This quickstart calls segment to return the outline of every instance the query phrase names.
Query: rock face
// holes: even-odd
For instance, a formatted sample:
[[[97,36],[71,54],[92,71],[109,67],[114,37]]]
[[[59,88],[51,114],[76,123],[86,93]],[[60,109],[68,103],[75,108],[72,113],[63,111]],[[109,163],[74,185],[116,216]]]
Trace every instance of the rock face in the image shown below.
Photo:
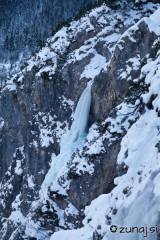
[[[145,21],[142,20],[138,25],[136,30],[131,28],[127,31],[125,33],[121,38],[117,45],[116,44],[115,50],[110,60],[108,68],[107,75],[105,72],[101,72],[99,76],[96,76],[93,87],[93,109],[94,121],[103,120],[107,117],[110,110],[120,103],[125,96],[129,86],[129,82],[131,80],[138,78],[140,71],[140,65],[143,65],[146,61],[146,56],[148,53],[150,57],[154,57],[154,50],[152,47],[153,43],[157,37],[155,33],[149,31],[148,26]],[[133,59],[138,56],[139,62],[139,67],[132,67],[133,62],[130,61],[130,59]],[[129,64],[128,71],[126,68],[126,59]],[[125,78],[122,76],[123,70]],[[99,101],[99,96],[101,96],[101,101]],[[126,78],[129,80],[127,83]],[[146,50],[146,45],[148,47]]]
[[[61,229],[69,229],[82,227],[85,206],[90,205],[92,200],[103,194],[111,192],[115,186],[114,179],[126,173],[129,167],[125,164],[117,165],[117,157],[119,153],[122,139],[127,131],[125,124],[126,116],[124,115],[119,123],[116,122],[116,107],[123,102],[132,80],[139,78],[141,69],[148,59],[155,57],[155,50],[152,46],[158,35],[151,27],[147,18],[159,5],[149,4],[144,5],[142,9],[131,4],[126,11],[122,8],[115,10],[104,5],[94,10],[77,22],[72,22],[69,26],[62,29],[46,41],[45,46],[26,63],[26,67],[8,81],[6,86],[1,93],[0,104],[0,169],[0,185],[1,239],[44,239],[44,235],[48,239],[51,234]],[[83,149],[74,152],[63,173],[57,180],[57,186],[50,186],[43,200],[39,196],[39,191],[50,166],[53,156],[60,154],[60,144],[64,135],[71,125],[73,118],[71,118],[81,94],[89,81],[93,81],[92,86],[92,98],[89,119],[89,131]],[[96,230],[93,234],[93,239],[102,239]],[[128,129],[136,119],[129,119]],[[115,215],[117,209],[112,209]],[[143,16],[147,16],[139,21]],[[106,120],[109,115],[110,119]]]

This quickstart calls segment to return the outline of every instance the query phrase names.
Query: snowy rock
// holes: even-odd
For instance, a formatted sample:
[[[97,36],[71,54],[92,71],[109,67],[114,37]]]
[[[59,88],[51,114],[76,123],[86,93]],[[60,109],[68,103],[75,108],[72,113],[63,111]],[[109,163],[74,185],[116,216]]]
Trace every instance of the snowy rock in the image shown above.
[[[8,80],[1,93],[0,100],[0,151],[1,155],[0,164],[0,195],[0,214],[1,239],[35,239],[39,240],[46,239],[86,240],[91,239],[121,239],[118,233],[114,237],[110,232],[110,224],[126,224],[134,213],[133,225],[137,221],[140,226],[150,219],[152,224],[159,224],[158,215],[159,193],[158,189],[159,173],[159,118],[160,114],[159,93],[159,68],[160,62],[159,27],[159,4],[147,3],[134,6],[131,2],[124,10],[125,0],[118,8],[112,9],[105,5],[92,10],[79,20],[71,22],[69,26],[64,27],[53,36],[46,40],[45,46],[31,58],[27,62],[25,68]],[[143,206],[144,219],[139,217],[139,213],[145,199],[146,207],[153,206],[148,213]],[[135,211],[137,203],[139,211]],[[150,217],[153,210],[154,216]],[[148,17],[155,11],[154,15]]]

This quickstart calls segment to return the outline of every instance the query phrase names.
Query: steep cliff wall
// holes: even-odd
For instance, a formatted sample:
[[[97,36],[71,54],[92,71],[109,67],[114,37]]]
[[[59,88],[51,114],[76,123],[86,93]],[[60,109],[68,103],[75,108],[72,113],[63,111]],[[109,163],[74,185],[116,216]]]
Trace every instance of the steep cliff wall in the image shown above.
[[[1,239],[53,239],[75,239],[75,233],[78,239],[116,239],[114,235],[108,235],[110,224],[118,224],[122,216],[120,211],[127,211],[134,212],[134,198],[148,186],[146,192],[152,200],[151,204],[156,206],[152,212],[158,212],[157,204],[159,203],[157,191],[153,194],[150,190],[158,187],[158,171],[153,167],[158,164],[159,140],[159,83],[158,76],[159,56],[159,11],[150,17],[160,4],[147,3],[139,6],[126,5],[117,9],[112,9],[105,5],[95,9],[79,20],[71,22],[69,26],[63,28],[52,37],[47,39],[45,46],[28,61],[20,72],[7,81],[5,88],[1,91],[0,106],[0,168],[0,181]],[[56,177],[52,178],[52,168],[59,166],[55,161],[62,161],[61,168],[57,170]],[[88,95],[90,91],[81,94],[89,83],[91,87],[91,103]],[[145,196],[136,203],[141,208]],[[143,148],[146,153],[144,157],[139,154]],[[138,130],[143,137],[140,141],[138,139]],[[145,219],[150,218],[144,208]],[[151,223],[158,224],[157,216]],[[150,145],[151,149],[151,156],[147,151]],[[123,224],[129,217],[125,214]],[[152,157],[153,164],[148,163]],[[149,201],[145,201],[149,209]],[[149,180],[154,178],[154,184]],[[90,106],[89,117],[88,112],[88,106]],[[145,224],[142,220],[138,224]],[[84,120],[82,111],[84,107]],[[135,165],[131,159],[135,159]],[[147,141],[143,144],[145,137]],[[135,145],[131,143],[137,141]]]

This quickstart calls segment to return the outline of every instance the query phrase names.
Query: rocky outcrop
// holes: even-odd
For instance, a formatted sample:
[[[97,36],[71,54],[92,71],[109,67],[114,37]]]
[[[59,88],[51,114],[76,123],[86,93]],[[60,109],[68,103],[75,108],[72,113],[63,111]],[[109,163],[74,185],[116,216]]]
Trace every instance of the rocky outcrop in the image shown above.
[[[107,73],[103,70],[95,79],[92,90],[93,92],[92,104],[93,117],[94,121],[103,120],[107,117],[110,110],[120,103],[125,96],[129,86],[130,81],[139,77],[141,67],[145,64],[147,58],[146,57],[148,53],[151,58],[154,56],[154,50],[152,46],[154,42],[157,37],[155,33],[149,31],[148,26],[145,21],[141,21],[138,25],[136,29],[132,29],[132,27],[127,31],[125,33],[121,38],[117,44],[114,52],[111,58],[108,66]],[[99,101],[99,96],[101,96],[101,101]],[[137,59],[135,63],[133,61]],[[126,83],[126,79],[128,80]]]

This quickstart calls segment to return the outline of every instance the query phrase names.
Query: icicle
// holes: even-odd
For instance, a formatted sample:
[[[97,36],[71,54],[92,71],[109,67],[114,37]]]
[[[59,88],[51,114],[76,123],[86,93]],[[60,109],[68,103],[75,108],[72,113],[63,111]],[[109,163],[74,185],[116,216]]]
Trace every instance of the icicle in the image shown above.
[[[73,153],[77,148],[80,149],[83,147],[84,141],[86,137],[89,114],[90,107],[91,101],[91,88],[92,82],[89,82],[87,86],[83,92],[78,102],[75,112],[74,116],[74,120],[72,124],[71,129],[67,135],[64,138],[61,143],[60,148],[60,153],[57,157],[53,157],[52,160],[51,167],[48,172],[41,187],[40,194],[40,196],[43,196],[44,192],[46,192],[47,187],[56,179],[57,175],[58,175],[62,174],[67,161],[68,161]]]

